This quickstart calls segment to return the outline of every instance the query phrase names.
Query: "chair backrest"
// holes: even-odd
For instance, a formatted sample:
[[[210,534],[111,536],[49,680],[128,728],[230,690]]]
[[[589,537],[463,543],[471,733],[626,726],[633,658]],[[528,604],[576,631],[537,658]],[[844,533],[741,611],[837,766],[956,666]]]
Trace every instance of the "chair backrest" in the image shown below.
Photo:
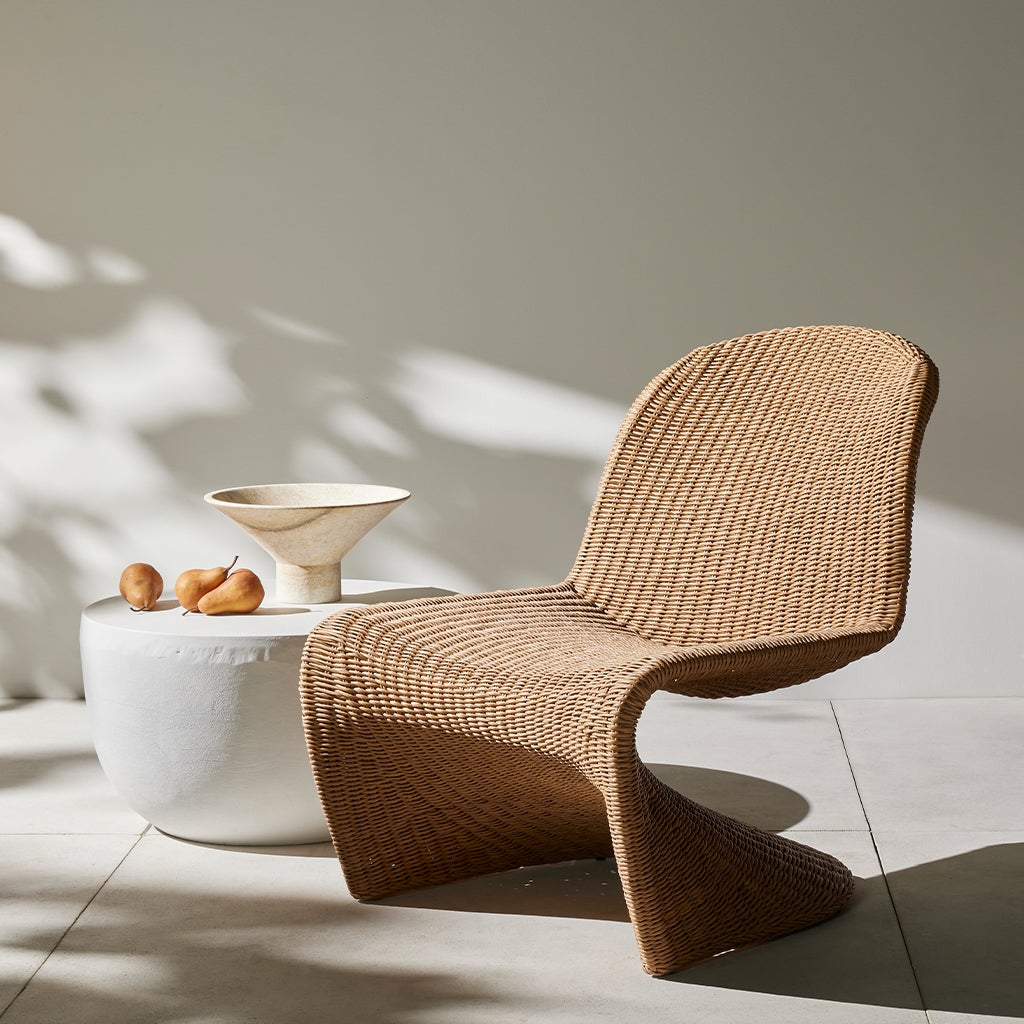
[[[863,625],[896,631],[902,622],[909,571],[910,527],[917,460],[924,429],[938,393],[938,371],[923,352],[897,335],[851,327],[803,327],[753,334],[695,350],[654,379],[637,399],[624,422],[609,457],[570,582],[583,595],[639,634],[672,643],[717,642]]]

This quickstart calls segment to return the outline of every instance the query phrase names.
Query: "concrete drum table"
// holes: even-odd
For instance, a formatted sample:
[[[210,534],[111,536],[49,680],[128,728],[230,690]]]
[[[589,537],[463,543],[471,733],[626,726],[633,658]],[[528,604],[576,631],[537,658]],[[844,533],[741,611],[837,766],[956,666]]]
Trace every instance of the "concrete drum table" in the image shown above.
[[[298,688],[300,658],[307,635],[326,616],[350,606],[419,598],[448,592],[407,584],[347,579],[343,601],[327,605],[263,607],[247,615],[184,615],[174,598],[161,600],[153,611],[134,613],[120,596],[99,601],[84,610],[81,625],[81,650],[85,693],[97,755],[109,780],[135,811],[163,832],[186,840],[233,845],[283,845],[327,841],[329,837],[309,761],[302,725]]]

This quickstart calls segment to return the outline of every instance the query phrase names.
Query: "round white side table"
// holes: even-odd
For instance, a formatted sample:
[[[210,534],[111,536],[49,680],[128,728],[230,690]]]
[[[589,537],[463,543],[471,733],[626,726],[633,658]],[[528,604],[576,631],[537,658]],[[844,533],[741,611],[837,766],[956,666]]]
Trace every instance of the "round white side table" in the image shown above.
[[[134,613],[120,596],[92,603],[82,614],[80,639],[85,693],[96,752],[106,776],[131,807],[163,832],[186,840],[230,845],[284,845],[327,841],[329,836],[313,779],[302,725],[298,686],[300,658],[308,633],[326,616],[347,607],[438,595],[449,592],[401,583],[346,580],[343,601],[327,605],[263,607],[248,615],[184,615],[174,598],[161,600],[153,611]]]

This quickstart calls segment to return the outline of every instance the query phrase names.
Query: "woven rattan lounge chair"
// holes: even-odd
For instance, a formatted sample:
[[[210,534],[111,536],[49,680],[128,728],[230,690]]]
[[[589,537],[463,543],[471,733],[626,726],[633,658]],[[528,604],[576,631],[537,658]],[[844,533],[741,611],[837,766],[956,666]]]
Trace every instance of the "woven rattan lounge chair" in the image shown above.
[[[709,698],[758,693],[816,678],[883,647],[896,635],[904,615],[915,471],[922,435],[939,387],[935,367],[918,348],[891,334],[844,326],[769,331],[697,349],[653,380],[630,410],[611,452],[575,565],[564,583],[535,589],[444,597],[347,611],[327,618],[308,638],[300,683],[313,772],[351,894],[364,900],[521,866],[614,854],[645,970],[663,974],[818,923],[842,909],[854,888],[851,873],[832,857],[706,809],[657,780],[635,754],[635,726],[647,699],[658,689]]]

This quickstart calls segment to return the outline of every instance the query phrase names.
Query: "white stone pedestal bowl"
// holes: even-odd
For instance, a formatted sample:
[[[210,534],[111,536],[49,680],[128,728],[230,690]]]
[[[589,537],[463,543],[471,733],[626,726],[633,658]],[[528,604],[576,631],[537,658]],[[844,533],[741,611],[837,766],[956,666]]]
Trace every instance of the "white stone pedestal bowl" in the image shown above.
[[[340,600],[342,591],[340,562],[346,553],[368,532],[411,495],[407,490],[381,485],[334,483],[305,483],[301,484],[270,484],[230,488],[207,493],[204,500],[236,522],[274,558],[276,565],[276,600],[295,604],[328,603]]]

